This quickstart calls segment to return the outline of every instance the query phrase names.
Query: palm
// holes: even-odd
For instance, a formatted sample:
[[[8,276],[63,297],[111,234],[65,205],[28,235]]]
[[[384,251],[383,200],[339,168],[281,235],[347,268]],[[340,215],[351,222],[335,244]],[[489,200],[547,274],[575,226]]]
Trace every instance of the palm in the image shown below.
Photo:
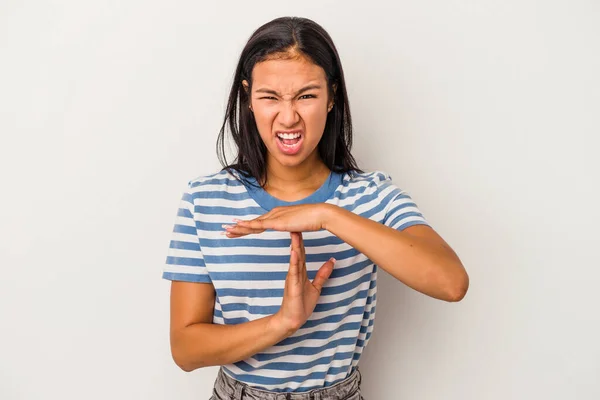
[[[331,274],[333,267],[333,263],[331,260],[325,263],[319,270],[312,283],[308,278],[306,268],[304,247],[301,233],[291,233],[292,239],[292,251],[290,263],[290,268],[286,279],[284,291],[284,297],[280,311],[294,329],[299,329],[306,321],[310,316],[314,310],[320,294],[322,286]]]

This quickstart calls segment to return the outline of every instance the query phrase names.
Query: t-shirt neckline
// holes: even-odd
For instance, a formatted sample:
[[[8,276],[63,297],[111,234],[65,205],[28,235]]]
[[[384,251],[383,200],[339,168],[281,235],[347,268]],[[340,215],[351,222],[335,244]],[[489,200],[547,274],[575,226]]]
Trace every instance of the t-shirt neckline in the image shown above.
[[[261,187],[258,184],[254,177],[245,177],[242,179],[249,195],[264,209],[269,211],[276,207],[297,205],[304,204],[309,204],[322,203],[331,197],[343,180],[343,174],[338,172],[330,171],[330,174],[323,184],[314,192],[305,198],[295,201],[284,201],[273,196]]]

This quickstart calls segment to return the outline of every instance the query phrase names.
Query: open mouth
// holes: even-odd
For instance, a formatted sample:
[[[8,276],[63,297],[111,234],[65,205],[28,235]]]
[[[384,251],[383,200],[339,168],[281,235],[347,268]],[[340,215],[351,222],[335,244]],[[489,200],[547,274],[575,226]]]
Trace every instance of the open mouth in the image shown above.
[[[300,134],[302,133],[278,133],[277,136],[279,140],[283,145],[291,148],[298,144],[301,140],[302,135]]]
[[[291,133],[277,133],[277,143],[279,148],[281,152],[287,155],[292,155],[296,154],[300,151],[302,144],[304,135],[300,132],[295,132]]]

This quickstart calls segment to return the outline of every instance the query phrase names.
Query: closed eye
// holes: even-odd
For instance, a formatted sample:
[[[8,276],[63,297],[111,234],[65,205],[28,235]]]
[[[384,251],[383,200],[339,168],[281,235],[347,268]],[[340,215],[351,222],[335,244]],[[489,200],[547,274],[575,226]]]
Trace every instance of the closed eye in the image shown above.
[[[299,97],[301,99],[316,98],[316,96],[312,94],[305,94],[307,95],[303,95]]]

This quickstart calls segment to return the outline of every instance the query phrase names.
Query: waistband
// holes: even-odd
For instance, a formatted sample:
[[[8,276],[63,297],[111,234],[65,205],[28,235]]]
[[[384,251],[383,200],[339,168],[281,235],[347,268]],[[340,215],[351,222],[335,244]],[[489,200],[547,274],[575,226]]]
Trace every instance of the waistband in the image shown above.
[[[359,391],[362,378],[358,366],[348,377],[334,385],[305,392],[276,392],[263,390],[252,387],[229,376],[222,367],[219,370],[215,383],[214,392],[217,398],[236,400],[340,400],[348,397]]]

